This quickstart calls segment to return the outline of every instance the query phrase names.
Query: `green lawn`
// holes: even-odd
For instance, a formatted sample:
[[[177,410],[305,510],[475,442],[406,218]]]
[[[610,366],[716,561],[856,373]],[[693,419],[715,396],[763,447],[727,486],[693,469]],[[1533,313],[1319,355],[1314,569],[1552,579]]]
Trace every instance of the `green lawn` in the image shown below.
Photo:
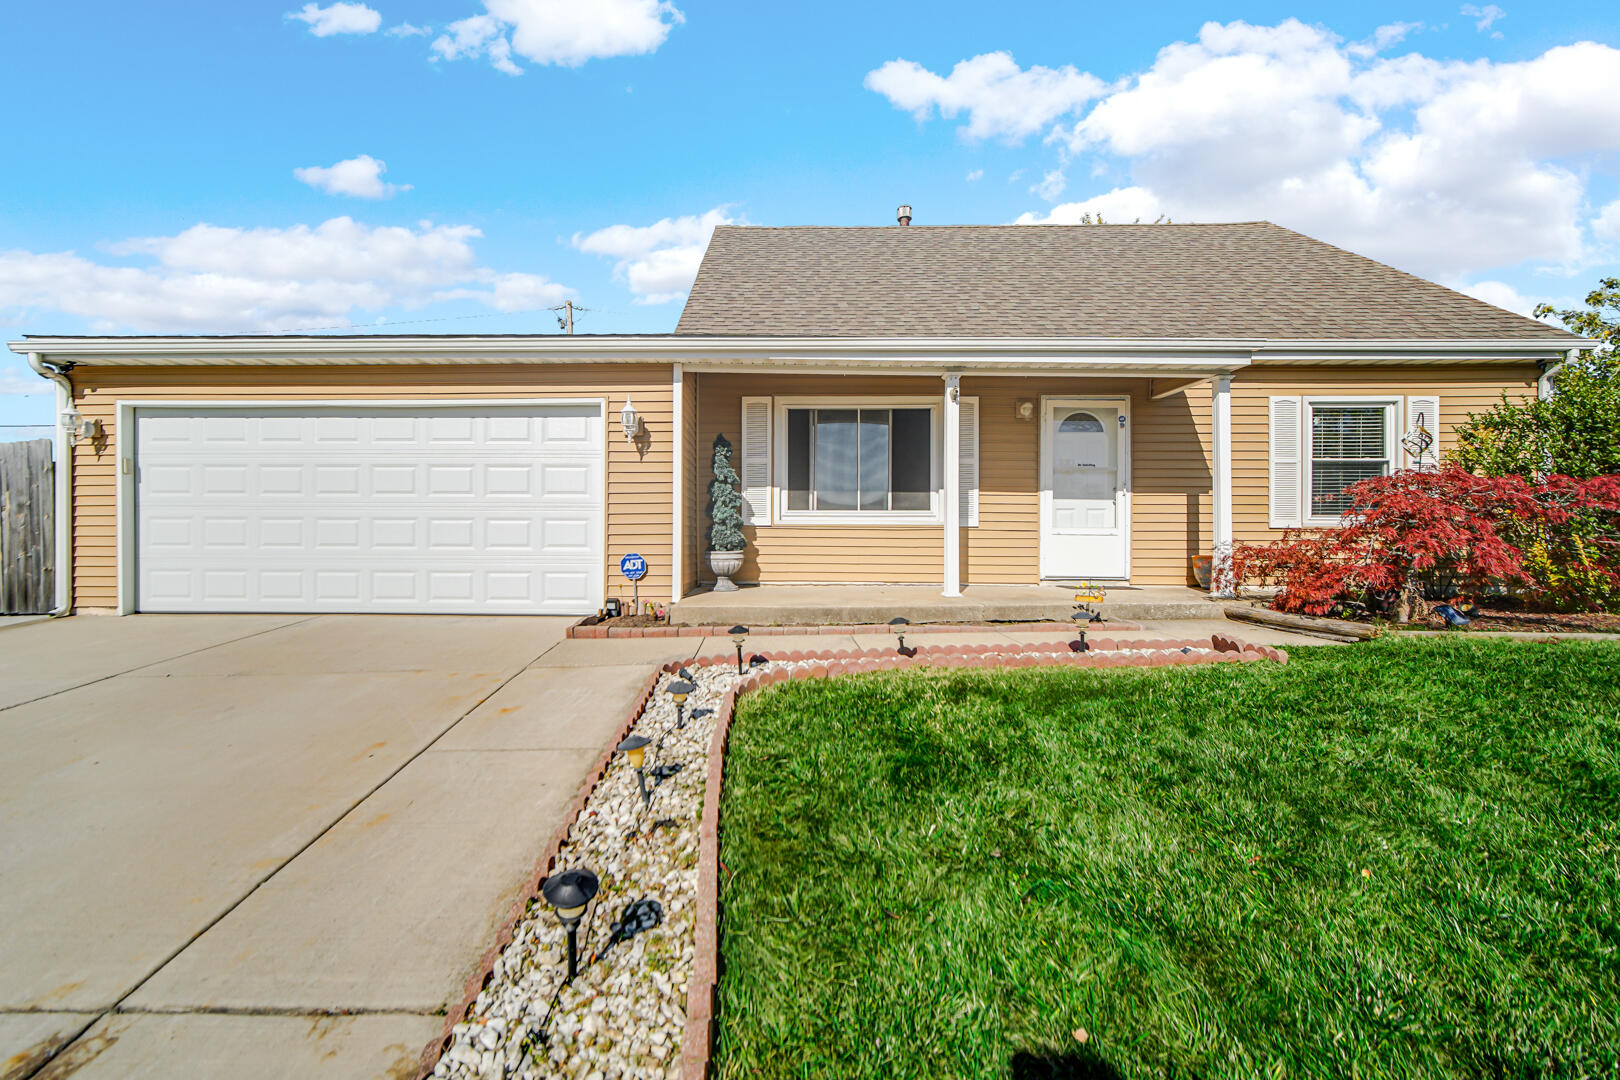
[[[1465,640],[1298,649],[1291,663],[1136,671],[905,672],[787,683],[744,700],[732,732],[723,809],[721,1077],[903,1077],[1620,1076],[1620,647]]]

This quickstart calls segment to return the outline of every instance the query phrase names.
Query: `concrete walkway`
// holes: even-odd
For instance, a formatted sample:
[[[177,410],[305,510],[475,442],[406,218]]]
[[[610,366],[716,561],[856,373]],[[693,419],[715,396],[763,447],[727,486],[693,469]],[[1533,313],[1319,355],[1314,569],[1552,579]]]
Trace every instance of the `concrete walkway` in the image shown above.
[[[561,639],[569,620],[544,618],[145,616],[120,619],[81,617],[10,629],[0,644],[0,1010],[0,1077],[408,1076],[487,946],[563,808],[640,688],[650,663],[697,654],[703,639],[578,643]]]

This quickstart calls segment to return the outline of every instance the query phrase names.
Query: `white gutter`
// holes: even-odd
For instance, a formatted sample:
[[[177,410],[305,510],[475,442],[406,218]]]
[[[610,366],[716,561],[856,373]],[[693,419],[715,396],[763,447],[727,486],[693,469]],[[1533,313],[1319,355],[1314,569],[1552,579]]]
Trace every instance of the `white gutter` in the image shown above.
[[[1543,401],[1551,399],[1555,394],[1554,376],[1568,363],[1575,362],[1578,358],[1580,349],[1570,349],[1564,359],[1548,364],[1543,368],[1537,382],[1537,399]]]
[[[1155,362],[1172,368],[1179,361],[1220,357],[1307,363],[1385,359],[1545,359],[1563,355],[1570,339],[1366,340],[1037,338],[860,338],[663,335],[586,336],[544,335],[480,336],[362,335],[358,336],[158,337],[40,337],[8,343],[11,350],[84,363],[172,365],[178,362],[217,364],[334,364],[423,362],[458,363],[526,362],[663,363],[891,364],[996,363],[1011,367],[1151,355]]]
[[[66,375],[47,366],[39,352],[27,352],[29,366],[39,375],[54,382],[57,389],[57,409],[53,474],[55,503],[55,529],[53,557],[55,592],[55,606],[49,614],[53,617],[69,615],[72,607],[72,456],[73,452],[68,417],[74,412],[72,386]]]

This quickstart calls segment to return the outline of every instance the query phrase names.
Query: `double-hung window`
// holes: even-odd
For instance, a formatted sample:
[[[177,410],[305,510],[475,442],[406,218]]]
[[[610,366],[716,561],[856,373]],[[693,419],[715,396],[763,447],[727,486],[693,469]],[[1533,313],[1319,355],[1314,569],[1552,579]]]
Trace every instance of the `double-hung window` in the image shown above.
[[[1344,491],[1355,482],[1392,473],[1395,466],[1396,444],[1395,421],[1396,401],[1335,401],[1306,399],[1308,450],[1306,462],[1307,521],[1311,523],[1334,523],[1351,508],[1352,500]]]
[[[917,522],[938,521],[936,413],[934,406],[875,401],[868,402],[784,403],[779,413],[779,477],[782,520],[828,520]]]

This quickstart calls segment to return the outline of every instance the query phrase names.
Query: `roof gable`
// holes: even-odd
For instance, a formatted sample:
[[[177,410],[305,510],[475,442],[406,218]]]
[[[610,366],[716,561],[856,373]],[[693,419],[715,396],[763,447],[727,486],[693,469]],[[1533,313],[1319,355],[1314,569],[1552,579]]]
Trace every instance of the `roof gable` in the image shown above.
[[[1212,225],[1079,225],[815,227],[717,227],[675,332],[682,335],[1161,339],[1412,340],[1535,339],[1581,341],[1570,334],[1274,224],[1256,222]]]

